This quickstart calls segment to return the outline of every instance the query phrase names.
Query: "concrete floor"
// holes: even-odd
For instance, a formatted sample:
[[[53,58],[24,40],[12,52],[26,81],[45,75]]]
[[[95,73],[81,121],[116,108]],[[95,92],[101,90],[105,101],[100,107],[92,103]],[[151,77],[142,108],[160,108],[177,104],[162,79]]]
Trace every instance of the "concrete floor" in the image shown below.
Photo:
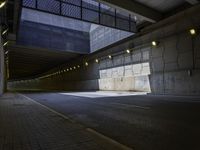
[[[73,120],[85,126],[93,129],[100,133],[136,150],[186,150],[190,149],[195,150],[200,150],[200,145],[200,97],[185,97],[138,95],[129,95],[123,93],[121,97],[116,94],[106,92],[105,94],[96,92],[92,93],[78,93],[26,93],[25,95],[50,108],[69,117]]]

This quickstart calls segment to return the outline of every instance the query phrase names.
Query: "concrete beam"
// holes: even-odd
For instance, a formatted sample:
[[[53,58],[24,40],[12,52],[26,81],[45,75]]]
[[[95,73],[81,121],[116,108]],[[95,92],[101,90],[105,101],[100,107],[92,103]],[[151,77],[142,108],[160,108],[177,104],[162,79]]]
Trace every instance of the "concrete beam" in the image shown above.
[[[198,3],[200,2],[197,0],[186,0],[187,2],[193,5],[197,4]]]
[[[162,19],[162,14],[159,12],[142,4],[135,1],[129,0],[123,0],[123,2],[120,0],[97,0],[100,2],[111,6],[119,9],[123,9],[130,12],[131,13],[141,17],[145,20],[148,21],[152,22],[156,22]]]

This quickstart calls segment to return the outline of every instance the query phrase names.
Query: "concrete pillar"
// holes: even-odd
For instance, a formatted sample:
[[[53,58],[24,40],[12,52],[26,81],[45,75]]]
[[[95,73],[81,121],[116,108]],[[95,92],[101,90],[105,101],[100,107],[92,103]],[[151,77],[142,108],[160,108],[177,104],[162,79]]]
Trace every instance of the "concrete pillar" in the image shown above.
[[[0,36],[0,95],[2,95],[5,91],[5,86],[6,88],[5,83],[5,66],[4,55],[4,51],[3,46],[2,39]],[[1,26],[0,28],[0,34],[1,32]]]

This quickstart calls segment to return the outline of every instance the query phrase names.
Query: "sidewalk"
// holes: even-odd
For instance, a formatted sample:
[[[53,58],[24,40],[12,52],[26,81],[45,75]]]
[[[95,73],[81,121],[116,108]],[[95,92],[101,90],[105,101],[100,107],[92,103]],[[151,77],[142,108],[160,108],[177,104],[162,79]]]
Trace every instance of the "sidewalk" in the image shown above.
[[[36,103],[18,94],[13,94],[9,93],[0,97],[0,150],[112,150],[123,149],[125,148],[119,147],[108,140],[92,133],[82,126],[76,123],[72,122]]]

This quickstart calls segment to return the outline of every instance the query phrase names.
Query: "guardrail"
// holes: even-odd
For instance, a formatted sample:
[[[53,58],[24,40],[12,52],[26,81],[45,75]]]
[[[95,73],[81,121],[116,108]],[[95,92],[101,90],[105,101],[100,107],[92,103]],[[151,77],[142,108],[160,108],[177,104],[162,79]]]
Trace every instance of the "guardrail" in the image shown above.
[[[106,5],[93,0],[23,0],[22,7],[41,11],[58,15],[72,18],[88,22],[101,25],[118,29],[131,32],[136,32],[136,23],[133,16],[130,14],[121,11]]]

